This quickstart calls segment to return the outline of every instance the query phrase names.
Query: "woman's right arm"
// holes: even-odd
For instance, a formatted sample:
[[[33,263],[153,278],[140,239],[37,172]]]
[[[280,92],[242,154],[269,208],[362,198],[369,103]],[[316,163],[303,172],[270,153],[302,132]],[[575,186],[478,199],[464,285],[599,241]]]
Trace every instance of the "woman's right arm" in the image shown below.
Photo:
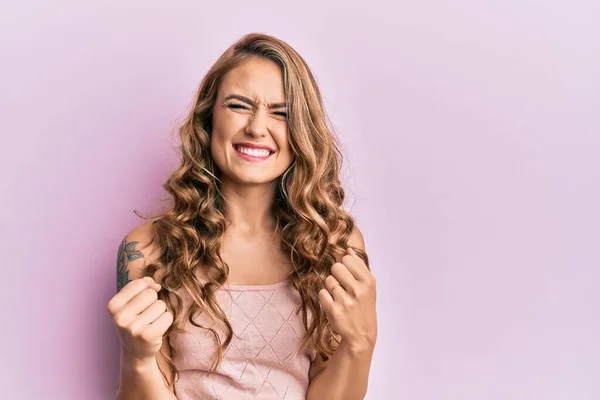
[[[116,397],[116,400],[177,400],[173,388],[164,378],[160,371],[168,371],[168,366],[164,357],[160,354],[147,362],[140,360],[136,360],[126,355],[121,350],[121,358],[120,381]],[[168,347],[167,342],[163,346]]]
[[[167,362],[162,353],[170,353],[170,345],[161,338],[173,322],[173,317],[162,300],[158,300],[159,283],[148,277],[143,277],[144,266],[153,261],[154,249],[149,245],[151,237],[151,224],[147,223],[136,228],[128,234],[119,247],[117,267],[117,293],[109,301],[108,308],[116,326],[121,343],[119,384],[115,400],[176,400],[173,384],[167,379],[169,370]]]

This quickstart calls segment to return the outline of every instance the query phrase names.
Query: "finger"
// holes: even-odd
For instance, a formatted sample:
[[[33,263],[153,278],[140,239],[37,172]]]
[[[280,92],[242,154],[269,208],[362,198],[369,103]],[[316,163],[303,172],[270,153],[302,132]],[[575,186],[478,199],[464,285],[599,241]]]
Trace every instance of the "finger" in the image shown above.
[[[153,288],[146,288],[135,296],[132,300],[122,307],[113,317],[118,326],[123,327],[127,327],[137,320],[138,316],[145,310],[158,300],[158,294]]]
[[[365,269],[370,273],[370,269],[368,267],[365,263],[362,257],[357,253],[353,247],[347,247],[346,249],[346,253],[349,255],[354,256],[358,259],[364,268]]]
[[[146,288],[138,294],[120,309],[114,317],[115,319],[120,321],[121,326],[128,325],[133,321],[146,309],[159,299],[157,293],[153,288]]]
[[[136,316],[139,315],[154,303],[158,300],[158,292],[152,288],[146,288],[138,294],[123,307],[123,310],[125,310],[129,313]]]
[[[167,309],[166,304],[161,300],[157,300],[143,311],[138,317],[135,323],[142,325],[149,325],[161,316]]]
[[[170,311],[166,311],[157,318],[157,319],[148,326],[148,330],[147,334],[153,337],[157,337],[161,336],[166,332],[173,322],[173,315]]]
[[[353,275],[343,263],[334,263],[331,268],[331,273],[343,287],[348,293],[353,294],[355,293],[355,286],[357,281]]]
[[[355,278],[356,280],[360,281],[364,281],[368,280],[370,272],[366,266],[363,260],[355,253],[351,254],[347,250],[347,254],[342,257],[341,262],[345,265]]]
[[[324,288],[319,291],[319,298],[322,306],[327,315],[331,315],[335,301],[329,291],[325,288]]]
[[[147,288],[152,287],[156,290],[160,290],[160,285],[154,281],[151,277],[145,277],[140,279],[136,279],[128,283],[116,294],[110,299],[108,306],[109,312],[114,316],[118,312],[139,293]]]
[[[333,275],[329,275],[325,280],[325,286],[332,297],[337,303],[343,303],[349,295],[345,290],[343,286]]]

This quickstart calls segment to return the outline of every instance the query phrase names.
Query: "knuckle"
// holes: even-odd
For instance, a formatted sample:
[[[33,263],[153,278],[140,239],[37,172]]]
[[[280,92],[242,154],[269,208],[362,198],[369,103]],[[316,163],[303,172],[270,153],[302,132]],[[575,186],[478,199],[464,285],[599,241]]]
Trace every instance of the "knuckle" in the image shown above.
[[[376,286],[376,280],[372,275],[367,279],[367,283],[370,288],[375,288]]]
[[[331,271],[334,272],[340,271],[343,267],[344,268],[346,267],[342,264],[338,262],[337,262],[333,264],[331,268]]]
[[[354,307],[356,305],[356,301],[351,297],[346,297],[343,301],[344,306],[348,308]]]
[[[133,337],[136,338],[141,338],[141,335],[143,332],[140,325],[135,323],[131,325],[130,325],[128,329],[129,334]]]
[[[361,285],[356,289],[355,296],[356,299],[362,299],[366,297],[367,297],[370,292],[371,291],[369,287],[365,285]]]
[[[146,298],[150,300],[155,301],[158,299],[158,294],[154,289],[150,288],[147,288],[142,291],[142,295]]]
[[[146,287],[146,280],[143,278],[137,278],[132,281],[132,285],[135,284],[138,288],[142,289]]]
[[[135,292],[140,292],[147,288],[147,284],[140,278],[134,280],[127,284],[130,285],[135,289]]]
[[[164,317],[165,319],[166,317],[167,324],[170,326],[172,323],[174,319],[174,317],[172,313],[168,311],[166,311]]]
[[[152,337],[151,332],[147,330],[144,330],[139,333],[138,337],[145,342],[152,342],[154,339],[154,337]]]
[[[125,328],[126,326],[126,322],[125,318],[122,313],[119,313],[114,316],[114,322],[117,327],[121,328]]]
[[[117,310],[116,311],[116,307],[114,303],[114,300],[111,299],[108,303],[107,305],[107,309],[109,313],[109,314],[114,316]]]

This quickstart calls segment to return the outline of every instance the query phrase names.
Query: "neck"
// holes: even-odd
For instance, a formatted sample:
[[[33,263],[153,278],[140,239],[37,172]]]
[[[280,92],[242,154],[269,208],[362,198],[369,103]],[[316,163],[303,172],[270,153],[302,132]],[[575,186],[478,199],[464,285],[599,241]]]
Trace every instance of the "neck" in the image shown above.
[[[226,201],[225,212],[225,217],[230,223],[229,228],[242,232],[254,232],[267,230],[272,231],[274,228],[274,221],[271,210],[275,193],[276,183],[274,182],[266,184],[256,185],[241,184],[229,181],[223,181],[220,190]]]

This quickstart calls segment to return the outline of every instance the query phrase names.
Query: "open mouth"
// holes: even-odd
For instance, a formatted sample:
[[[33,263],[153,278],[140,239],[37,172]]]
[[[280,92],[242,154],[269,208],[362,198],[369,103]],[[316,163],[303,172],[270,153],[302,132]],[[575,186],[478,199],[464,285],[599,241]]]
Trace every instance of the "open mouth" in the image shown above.
[[[268,159],[275,152],[264,149],[260,149],[250,148],[242,146],[234,145],[234,148],[237,154],[243,159],[250,161],[263,161]]]

